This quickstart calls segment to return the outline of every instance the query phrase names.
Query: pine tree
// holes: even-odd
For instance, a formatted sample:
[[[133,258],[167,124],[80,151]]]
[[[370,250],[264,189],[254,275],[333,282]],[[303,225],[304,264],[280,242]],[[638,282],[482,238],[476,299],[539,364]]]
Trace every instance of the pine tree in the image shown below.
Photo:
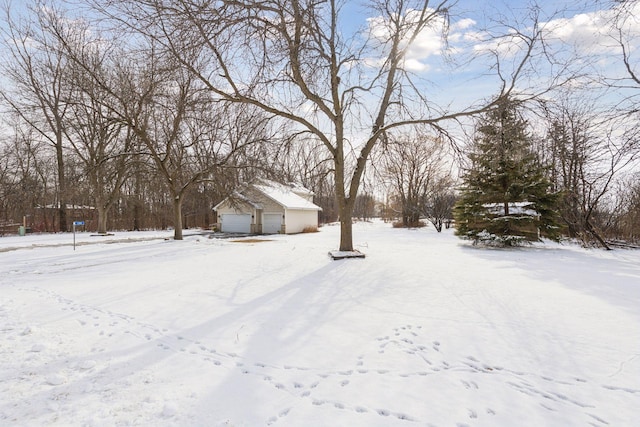
[[[454,209],[457,236],[475,241],[508,246],[540,240],[542,236],[556,240],[560,232],[556,221],[556,207],[558,196],[550,191],[551,184],[545,175],[545,169],[532,149],[532,140],[527,131],[528,123],[519,115],[517,103],[506,99],[499,107],[489,112],[479,120],[472,151],[469,155],[471,166],[464,174],[460,197]]]

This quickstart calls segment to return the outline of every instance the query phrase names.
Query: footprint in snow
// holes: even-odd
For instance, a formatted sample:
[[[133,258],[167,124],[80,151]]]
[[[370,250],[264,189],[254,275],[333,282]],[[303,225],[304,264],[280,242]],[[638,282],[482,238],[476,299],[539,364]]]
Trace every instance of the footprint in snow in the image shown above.
[[[461,380],[461,382],[467,390],[468,389],[478,389],[478,387],[476,383],[472,381],[468,382],[463,380]]]
[[[396,413],[394,414],[393,414],[397,419],[407,421],[416,422],[417,420],[413,418],[406,414],[402,413]]]
[[[162,411],[161,416],[165,418],[170,418],[175,416],[178,412],[178,410],[176,406],[170,403],[166,403],[168,404],[165,404]]]
[[[37,352],[35,353],[43,352],[45,349],[46,351],[46,346],[43,344],[39,343],[33,345],[30,351],[33,352]]]
[[[45,378],[46,383],[53,386],[57,386],[65,383],[66,381],[66,377],[62,375],[58,374],[51,374]]]
[[[84,361],[83,361],[77,365],[78,369],[83,370],[87,370],[91,369],[95,367],[97,363],[95,360],[89,359]]]
[[[291,409],[292,408],[287,408],[283,410],[279,413],[279,417],[283,417],[288,415]]]

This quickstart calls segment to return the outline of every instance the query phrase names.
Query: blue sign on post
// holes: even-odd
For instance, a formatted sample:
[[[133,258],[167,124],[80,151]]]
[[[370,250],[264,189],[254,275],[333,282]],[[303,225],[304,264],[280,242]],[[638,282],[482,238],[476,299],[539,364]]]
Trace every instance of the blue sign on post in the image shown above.
[[[78,225],[80,225],[84,226],[86,222],[82,221],[74,221],[73,224],[73,249],[75,252],[76,242],[76,237],[75,232],[76,234],[76,228],[74,228]]]

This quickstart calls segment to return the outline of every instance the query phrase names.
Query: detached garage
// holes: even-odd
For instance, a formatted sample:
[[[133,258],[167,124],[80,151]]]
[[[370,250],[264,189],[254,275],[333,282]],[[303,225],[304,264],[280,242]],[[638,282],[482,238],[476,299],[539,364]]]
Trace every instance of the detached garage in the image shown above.
[[[304,187],[294,184],[283,184],[263,179],[257,179],[237,190],[213,208],[218,214],[219,222],[216,227],[223,232],[236,233],[267,234],[295,234],[310,228],[318,228],[318,212],[322,209],[313,203],[313,193]]]

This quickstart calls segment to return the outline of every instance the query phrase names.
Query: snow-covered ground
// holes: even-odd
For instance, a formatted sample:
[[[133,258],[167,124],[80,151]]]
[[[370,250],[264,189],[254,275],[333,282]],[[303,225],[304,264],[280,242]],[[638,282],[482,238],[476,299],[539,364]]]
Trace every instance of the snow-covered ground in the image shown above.
[[[300,426],[636,426],[640,417],[640,251],[620,250],[609,252],[552,244],[509,250],[471,247],[448,231],[394,229],[380,222],[355,225],[355,244],[367,258],[332,262],[326,253],[338,244],[339,227],[329,225],[316,234],[264,237],[262,242],[242,243],[186,233],[185,241],[170,241],[171,232],[117,233],[109,238],[78,234],[74,252],[71,234],[0,237],[0,426],[65,425]]]

